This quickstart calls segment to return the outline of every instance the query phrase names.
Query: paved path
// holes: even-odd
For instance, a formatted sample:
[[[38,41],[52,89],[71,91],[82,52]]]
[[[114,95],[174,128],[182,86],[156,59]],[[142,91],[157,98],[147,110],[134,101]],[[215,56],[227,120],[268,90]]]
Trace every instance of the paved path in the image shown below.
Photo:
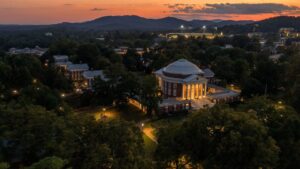
[[[154,128],[150,127],[144,127],[142,130],[144,134],[154,142],[157,144],[158,144],[156,136],[154,134]]]

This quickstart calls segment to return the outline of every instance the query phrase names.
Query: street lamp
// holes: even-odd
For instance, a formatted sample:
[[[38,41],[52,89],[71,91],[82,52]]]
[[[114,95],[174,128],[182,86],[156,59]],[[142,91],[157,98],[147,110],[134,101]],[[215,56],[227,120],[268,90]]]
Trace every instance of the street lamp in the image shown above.
[[[15,95],[17,95],[19,93],[18,90],[14,89],[13,91],[12,89],[12,94]]]
[[[32,83],[34,84],[37,83],[37,79],[33,79]]]
[[[63,93],[61,93],[61,97],[64,98],[66,95]]]

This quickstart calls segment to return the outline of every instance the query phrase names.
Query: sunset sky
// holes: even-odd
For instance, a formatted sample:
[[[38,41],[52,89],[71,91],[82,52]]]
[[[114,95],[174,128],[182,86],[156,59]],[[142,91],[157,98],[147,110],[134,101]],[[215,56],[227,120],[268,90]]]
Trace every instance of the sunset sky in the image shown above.
[[[0,24],[44,24],[64,22],[75,22],[91,20],[101,16],[114,15],[137,15],[149,18],[160,18],[168,16],[176,17],[189,20],[194,19],[220,19],[243,20],[259,20],[273,16],[284,15],[289,15],[300,16],[300,0],[232,0],[222,1],[224,0],[0,0]]]

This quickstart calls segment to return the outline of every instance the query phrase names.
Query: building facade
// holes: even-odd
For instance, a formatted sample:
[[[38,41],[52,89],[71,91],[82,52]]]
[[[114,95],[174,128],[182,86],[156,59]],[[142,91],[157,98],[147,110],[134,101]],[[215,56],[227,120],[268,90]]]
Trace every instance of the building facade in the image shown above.
[[[91,89],[89,90],[93,89],[94,82],[95,78],[100,78],[104,81],[108,81],[109,79],[106,78],[103,71],[101,70],[94,70],[90,71],[84,71],[83,74],[84,81],[83,86],[84,89]]]
[[[72,80],[74,82],[79,82],[84,80],[83,76],[83,72],[89,70],[89,66],[86,64],[70,64],[68,65],[67,66],[67,74],[70,80]]]
[[[164,98],[169,98],[171,97],[185,99],[200,99],[206,96],[207,80],[204,76],[204,72],[194,64],[184,59],[181,59],[155,72],[158,79],[159,85],[163,94]]]
[[[160,107],[166,109],[176,111],[174,110],[186,109],[190,109],[192,105],[192,100],[199,100],[205,98],[207,94],[207,85],[208,81],[206,77],[204,76],[204,72],[198,67],[194,64],[184,59],[180,59],[159,70],[155,72],[156,78],[157,76],[159,86],[162,92],[163,98],[164,98],[162,104],[160,104]]]

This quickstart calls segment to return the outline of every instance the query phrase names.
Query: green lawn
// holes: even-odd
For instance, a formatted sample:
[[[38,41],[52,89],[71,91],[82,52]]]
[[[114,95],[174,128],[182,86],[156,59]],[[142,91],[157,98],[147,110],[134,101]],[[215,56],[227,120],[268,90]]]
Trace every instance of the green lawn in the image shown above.
[[[152,158],[156,149],[157,145],[156,143],[152,141],[149,137],[144,134],[143,133],[144,144],[145,152],[148,157]]]
[[[175,125],[179,124],[178,125],[183,123],[184,121],[188,116],[189,115],[180,114],[182,115],[176,115],[169,117],[164,118],[156,120],[153,120],[149,122],[149,126],[150,125],[155,128],[157,128],[155,129],[164,128],[171,125]]]
[[[120,117],[121,118],[125,120],[130,121],[138,122],[146,119],[146,114],[137,108],[131,105],[120,105],[120,106],[116,108],[119,113]]]
[[[77,113],[94,116],[97,119],[99,119],[102,114],[103,114],[110,119],[122,119],[124,120],[138,122],[143,120],[146,119],[145,113],[144,113],[138,109],[133,106],[129,105],[121,105],[123,106],[115,107],[88,107],[76,110]]]
[[[105,107],[94,107],[81,109],[75,112],[93,116],[97,119],[98,119],[104,114],[109,119],[121,119],[129,121],[132,121],[138,124],[140,122],[147,119],[146,114],[141,111],[133,106],[129,105],[121,105],[123,106],[107,108],[106,106],[104,110],[103,108]],[[153,127],[154,129],[154,135],[157,135],[158,129],[166,127],[172,125],[180,124],[189,116],[184,114],[180,114],[178,115],[174,115],[169,117],[152,120],[145,122],[145,126],[143,127]],[[146,154],[149,158],[153,158],[153,156],[157,146],[157,144],[144,134],[143,133],[144,146]]]

